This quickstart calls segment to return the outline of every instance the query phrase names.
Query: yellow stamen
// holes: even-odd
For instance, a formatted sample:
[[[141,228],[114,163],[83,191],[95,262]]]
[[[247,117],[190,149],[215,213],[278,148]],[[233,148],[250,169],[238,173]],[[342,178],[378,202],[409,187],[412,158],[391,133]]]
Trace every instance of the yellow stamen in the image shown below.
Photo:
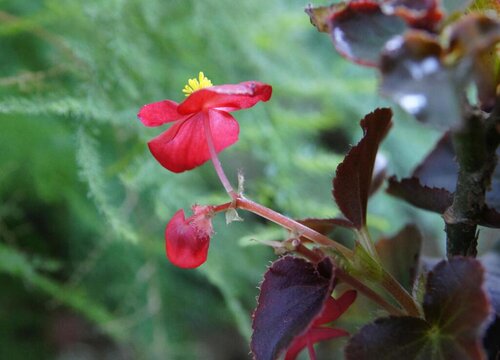
[[[200,89],[208,87],[213,86],[212,82],[207,78],[205,76],[203,72],[199,72],[198,79],[194,78],[188,80],[188,84],[186,85],[182,91],[187,96]]]

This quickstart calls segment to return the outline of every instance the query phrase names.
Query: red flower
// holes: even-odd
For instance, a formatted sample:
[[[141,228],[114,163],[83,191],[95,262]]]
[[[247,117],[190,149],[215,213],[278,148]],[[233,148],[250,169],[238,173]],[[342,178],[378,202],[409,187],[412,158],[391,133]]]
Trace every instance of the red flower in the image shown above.
[[[175,265],[182,268],[196,268],[206,261],[209,245],[210,238],[213,232],[211,220],[213,215],[212,212],[212,207],[195,205],[192,209],[194,214],[186,220],[183,209],[177,211],[167,225],[165,232],[165,245],[167,258]]]
[[[357,294],[355,290],[350,290],[343,293],[339,299],[335,299],[331,297],[326,301],[324,309],[316,319],[312,323],[310,327],[301,335],[295,338],[287,350],[285,360],[294,360],[303,349],[307,347],[309,348],[311,359],[315,359],[313,344],[320,341],[332,339],[338,337],[350,335],[345,330],[322,326],[333,321],[340,317],[354,301]]]
[[[148,144],[150,151],[160,164],[169,170],[177,173],[196,168],[211,158],[205,135],[204,122],[208,121],[211,131],[216,152],[219,152],[238,141],[239,125],[229,112],[251,107],[260,101],[267,101],[271,96],[272,90],[271,86],[263,83],[252,81],[231,85],[211,86],[211,82],[200,73],[199,80],[191,79],[183,91],[188,94],[188,98],[179,104],[170,100],[161,101],[143,106],[138,114],[139,118],[145,126],[153,127],[162,125],[169,122],[175,122],[169,129],[152,140]]]

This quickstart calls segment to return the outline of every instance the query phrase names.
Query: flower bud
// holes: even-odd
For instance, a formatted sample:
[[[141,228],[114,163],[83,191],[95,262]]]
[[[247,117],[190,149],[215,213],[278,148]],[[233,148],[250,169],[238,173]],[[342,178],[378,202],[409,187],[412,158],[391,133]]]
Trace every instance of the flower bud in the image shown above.
[[[211,220],[213,215],[212,211],[212,207],[196,205],[192,207],[193,215],[186,219],[183,209],[177,211],[167,225],[165,232],[165,245],[167,258],[175,265],[182,268],[195,268],[206,262],[210,239],[213,232],[212,224]]]

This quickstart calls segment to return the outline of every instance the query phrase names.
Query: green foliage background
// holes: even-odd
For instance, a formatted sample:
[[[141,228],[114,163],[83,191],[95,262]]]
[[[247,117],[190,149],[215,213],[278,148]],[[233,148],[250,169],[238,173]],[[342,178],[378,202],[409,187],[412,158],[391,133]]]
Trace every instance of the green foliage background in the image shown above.
[[[241,141],[221,155],[226,171],[234,179],[239,168],[245,172],[247,195],[293,217],[333,216],[338,213],[330,197],[331,179],[343,153],[362,136],[357,122],[364,114],[385,103],[377,96],[376,74],[370,69],[360,69],[337,56],[327,36],[317,33],[304,13],[305,2],[296,0],[254,1],[215,0],[56,0],[30,1],[0,0],[0,359],[50,358],[235,359],[247,357],[251,315],[262,274],[275,254],[252,239],[279,239],[285,233],[245,213],[245,221],[227,226],[218,218],[207,264],[195,271],[177,270],[166,261],[163,248],[164,225],[177,209],[227,200],[209,164],[191,172],[175,175],[160,167],[149,154],[146,144],[160,129],[145,129],[135,117],[141,105],[166,98],[182,101],[182,86],[201,69],[216,85],[254,79],[274,85],[273,100],[236,114],[241,126]],[[406,174],[437,136],[396,114],[396,125],[382,148],[390,162],[391,172]],[[427,217],[381,194],[376,196],[370,208],[370,221],[375,232],[393,232],[409,218],[439,223],[438,217]]]

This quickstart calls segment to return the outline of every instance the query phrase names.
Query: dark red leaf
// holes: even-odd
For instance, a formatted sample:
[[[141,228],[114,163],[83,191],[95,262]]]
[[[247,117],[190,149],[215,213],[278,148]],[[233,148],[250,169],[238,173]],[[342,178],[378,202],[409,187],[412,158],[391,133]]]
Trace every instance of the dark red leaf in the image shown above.
[[[488,359],[499,359],[500,357],[500,331],[500,253],[498,252],[490,252],[481,257],[481,262],[485,268],[486,272],[485,288],[488,293],[493,309],[496,313],[494,319],[489,326],[483,339],[483,343],[488,354]]]
[[[480,359],[482,353],[481,340],[481,326],[489,316],[490,310],[490,305],[486,295],[482,288],[484,279],[484,270],[479,261],[471,258],[456,257],[439,263],[428,276],[423,306],[426,319],[432,327],[439,330],[434,336],[445,333],[454,339],[454,346],[460,349],[472,359]]]
[[[366,215],[367,203],[371,185],[372,176],[375,160],[379,145],[386,135],[392,124],[392,111],[386,107],[375,111],[365,116],[360,124],[364,132],[364,135],[361,141],[349,151],[341,164],[337,167],[336,176],[333,182],[333,195],[337,204],[345,217],[357,228],[363,227],[366,222]]]
[[[298,220],[300,223],[324,235],[328,235],[334,228],[338,226],[343,227],[352,228],[353,224],[349,221],[345,219],[341,218],[332,218],[322,219],[308,218],[304,219]]]
[[[459,167],[455,160],[456,157],[451,137],[447,132],[439,141],[434,148],[424,160],[413,172],[412,176],[418,178],[423,185],[430,187],[443,188],[452,193],[455,191]],[[498,163],[492,176],[492,182],[490,187],[486,193],[486,203],[491,209],[500,211],[500,167]],[[500,148],[497,152],[497,158],[500,157]]]
[[[496,151],[497,159],[497,163],[494,172],[492,176],[491,183],[490,187],[485,195],[486,197],[485,201],[488,206],[496,211],[500,211],[500,166],[498,160],[500,157],[500,148]]]
[[[425,349],[425,334],[429,329],[429,325],[425,320],[412,317],[389,317],[387,318],[379,318],[372,323],[365,326],[356,334],[351,338],[345,350],[345,356],[347,360],[385,360],[414,359],[429,360],[433,359],[430,353],[431,349]]]
[[[455,153],[449,132],[447,132],[438,142],[434,148],[425,158],[420,165],[416,167],[412,174],[412,177],[418,178],[422,185],[435,188],[442,188],[452,193],[455,191],[459,168],[455,158]]]
[[[466,83],[467,75],[458,72],[446,66],[442,61],[442,49],[437,39],[425,32],[413,30],[408,32],[403,36],[392,39],[386,46],[381,56],[380,69],[382,76],[380,89],[382,93],[400,105],[404,110],[413,115],[420,121],[442,127],[448,127],[452,124],[458,123],[462,117],[462,106],[460,96],[457,95],[457,89],[463,89]]]
[[[316,265],[299,258],[288,256],[275,261],[265,275],[258,301],[258,305],[253,316],[253,333],[251,341],[252,352],[256,360],[270,360],[275,359],[288,348],[294,339],[305,331],[322,312],[332,292],[334,285],[333,265],[327,257],[320,263]]]
[[[485,335],[483,339],[483,344],[488,355],[488,359],[496,359],[494,360],[500,359],[500,315],[496,315],[486,331]]]
[[[363,65],[372,66],[377,66],[380,53],[387,41],[396,35],[403,33],[406,28],[405,22],[397,16],[387,15],[382,12],[378,3],[374,1],[353,1],[346,4],[344,8],[336,12],[330,17],[329,29],[335,47],[339,53],[350,60]]]
[[[478,224],[482,226],[493,228],[500,228],[500,213],[494,209],[492,209],[488,207],[484,208],[482,213],[479,219],[478,218],[479,223]]]
[[[346,358],[350,360],[378,359],[385,360],[407,359],[430,360],[457,359],[484,359],[484,354],[481,345],[481,332],[483,324],[487,321],[489,313],[489,305],[486,295],[482,289],[483,281],[483,270],[481,265],[476,259],[459,257],[440,262],[428,276],[425,299],[423,304],[425,319],[409,317],[391,317],[378,319],[373,323],[365,326],[355,335],[351,339],[345,350]]]
[[[345,8],[345,3],[337,3],[327,6],[314,7],[310,4],[304,11],[309,15],[312,26],[313,24],[317,29],[318,31],[328,33],[330,32],[330,19],[332,15],[341,10]]]
[[[417,178],[402,179],[400,182],[395,177],[391,177],[388,181],[389,185],[386,191],[390,194],[406,201],[416,207],[438,213],[443,214],[453,201],[453,194],[446,190],[441,188],[432,188],[421,184]]]
[[[455,190],[458,177],[458,165],[455,160],[455,153],[450,134],[446,133],[438,142],[434,148],[426,157],[421,164],[416,167],[412,174],[412,178],[408,178],[397,181],[393,176],[389,180],[389,185],[387,192],[408,202],[417,207],[442,214],[451,204],[453,200],[452,196]],[[480,225],[490,227],[496,228],[500,227],[500,166],[497,165],[493,174],[491,185],[485,195],[485,199],[486,205],[483,212],[478,220]],[[497,157],[500,157],[500,148],[497,152]]]
[[[494,311],[500,316],[500,252],[489,252],[480,258],[481,262],[485,268],[486,272],[485,273],[486,277],[485,282],[485,286],[490,298]]]
[[[413,27],[432,31],[436,29],[443,15],[438,7],[438,4],[436,0],[385,0],[382,4],[382,9],[386,15],[390,15],[394,14],[404,19]]]
[[[391,274],[411,293],[417,274],[422,238],[418,229],[413,225],[407,225],[394,236],[390,238],[383,238],[376,242],[376,248],[385,269]]]

